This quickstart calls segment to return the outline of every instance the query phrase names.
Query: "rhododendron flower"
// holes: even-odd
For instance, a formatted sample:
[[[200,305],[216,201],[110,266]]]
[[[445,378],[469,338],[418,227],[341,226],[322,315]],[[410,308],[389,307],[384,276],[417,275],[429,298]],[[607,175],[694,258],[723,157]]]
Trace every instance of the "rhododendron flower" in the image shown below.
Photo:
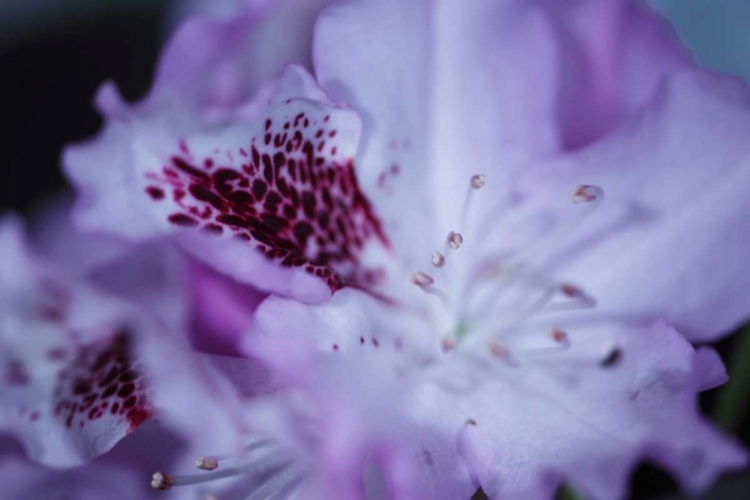
[[[746,454],[703,421],[695,406],[695,394],[725,380],[722,364],[711,349],[693,349],[685,339],[714,339],[746,318],[750,275],[742,269],[750,244],[737,228],[747,228],[749,92],[742,84],[695,69],[655,19],[627,2],[582,2],[570,9],[513,0],[439,3],[360,0],[335,5],[319,16],[314,43],[314,76],[300,66],[289,66],[250,97],[250,86],[223,68],[253,67],[235,47],[246,27],[245,16],[193,25],[192,37],[178,35],[166,54],[152,92],[143,102],[129,107],[108,84],[97,95],[97,106],[108,121],[98,138],[65,151],[65,170],[80,192],[75,218],[80,227],[141,240],[168,236],[211,268],[275,294],[260,305],[244,348],[267,362],[286,384],[335,409],[346,425],[323,425],[315,436],[330,443],[389,443],[387,429],[404,441],[378,471],[398,477],[403,457],[416,466],[414,486],[427,498],[468,498],[479,485],[492,498],[546,498],[566,479],[594,498],[622,497],[629,472],[642,456],[657,460],[691,491],[703,488],[724,470],[743,466]],[[207,48],[199,59],[213,64],[178,65],[190,46]]]
[[[0,428],[19,438],[31,458],[52,466],[61,467],[82,464],[107,451],[118,441],[154,415],[162,416],[175,431],[195,438],[195,442],[231,443],[233,439],[231,405],[218,403],[229,399],[229,386],[208,361],[194,356],[186,339],[169,331],[166,319],[147,313],[148,309],[69,273],[70,269],[62,268],[34,256],[23,239],[20,221],[6,216],[0,223],[0,247],[3,257],[0,267],[0,383]],[[123,291],[128,288],[128,281],[119,280],[116,266],[112,265],[107,281],[114,289],[117,282]],[[141,275],[141,295],[165,290]],[[154,272],[158,267],[140,259],[140,268]],[[159,300],[161,307],[173,303],[165,292]]]
[[[4,256],[1,342],[4,393],[0,401],[1,427],[20,438],[32,458],[57,467],[83,464],[103,453],[148,420],[154,418],[184,438],[186,450],[173,460],[172,469],[180,471],[195,465],[208,472],[172,475],[156,471],[152,484],[159,489],[177,488],[176,498],[193,498],[197,493],[229,495],[253,492],[294,492],[302,498],[349,498],[359,485],[359,476],[343,473],[369,456],[372,442],[350,443],[341,451],[320,436],[323,427],[332,421],[345,426],[347,414],[312,398],[281,389],[255,360],[206,353],[238,354],[236,334],[247,326],[261,295],[194,263],[188,267],[177,251],[162,243],[125,248],[121,242],[79,233],[67,224],[65,204],[53,204],[41,217],[32,241],[43,244],[47,263],[33,256],[21,239],[19,223],[11,218],[2,225],[0,250]],[[9,459],[7,469],[26,471],[11,485],[22,493],[49,491],[41,477],[57,478],[59,489],[80,496],[102,490],[102,483],[83,481],[86,474],[103,474],[112,486],[134,475],[96,462],[81,472],[40,474],[40,468]],[[188,298],[178,292],[188,279],[195,290],[189,304],[202,314],[184,314]],[[161,330],[168,325],[176,332],[190,332],[196,353],[188,350],[186,339]],[[377,454],[383,455],[393,448],[377,442]],[[322,480],[341,476],[353,478],[351,482]],[[84,248],[101,250],[96,256],[83,253]],[[122,495],[132,495],[132,485],[126,485]],[[38,487],[28,481],[28,475],[37,476]],[[140,462],[141,484],[147,477]],[[165,459],[157,469],[171,467]],[[221,461],[223,469],[210,473]],[[274,390],[276,396],[259,397]]]

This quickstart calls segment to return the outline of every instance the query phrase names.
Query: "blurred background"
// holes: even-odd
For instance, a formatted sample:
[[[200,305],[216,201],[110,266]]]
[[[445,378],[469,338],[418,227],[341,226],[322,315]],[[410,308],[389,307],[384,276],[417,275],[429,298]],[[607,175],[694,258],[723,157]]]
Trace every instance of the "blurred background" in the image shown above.
[[[65,143],[89,137],[97,131],[101,121],[90,105],[95,89],[105,79],[115,80],[128,100],[139,99],[149,88],[158,52],[173,19],[177,0],[0,0],[0,209],[29,213],[42,198],[60,191],[65,186],[58,167],[59,152]],[[750,0],[648,0],[650,5],[670,20],[683,42],[692,49],[698,62],[715,70],[740,76],[750,83]],[[750,420],[746,405],[750,391],[750,327],[716,345],[732,374],[732,381],[722,388],[704,393],[700,408],[750,447]],[[685,497],[678,494],[671,476],[644,462],[635,472],[632,480],[630,498],[675,500]],[[724,479],[701,499],[750,499],[750,472],[746,471]]]

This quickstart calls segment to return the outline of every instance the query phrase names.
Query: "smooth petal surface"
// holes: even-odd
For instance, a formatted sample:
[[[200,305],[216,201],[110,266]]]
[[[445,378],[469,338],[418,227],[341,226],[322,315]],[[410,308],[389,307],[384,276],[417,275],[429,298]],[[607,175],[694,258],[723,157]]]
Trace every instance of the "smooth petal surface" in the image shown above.
[[[750,187],[750,153],[745,136],[750,124],[750,93],[735,81],[696,72],[683,74],[670,80],[639,116],[608,137],[577,154],[530,167],[524,174],[523,183],[530,196],[559,204],[553,217],[563,213],[563,199],[575,184],[595,184],[603,187],[607,200],[556,253],[550,266],[557,267],[565,279],[583,286],[598,302],[596,314],[612,317],[667,318],[692,340],[710,340],[738,325],[748,315],[745,297],[750,291],[750,276],[744,271],[746,258],[750,253],[748,191]]]
[[[322,85],[338,100],[352,104],[364,116],[364,140],[358,168],[365,189],[384,218],[390,235],[409,266],[417,255],[428,255],[449,230],[466,230],[462,204],[472,174],[486,174],[492,194],[472,199],[474,218],[483,221],[508,208],[511,174],[529,162],[566,149],[579,147],[604,134],[650,99],[664,77],[688,65],[689,58],[658,15],[625,1],[585,1],[568,4],[506,0],[498,2],[410,2],[362,0],[335,5],[324,12],[317,25],[315,43],[315,70]]]
[[[576,2],[547,2],[551,22],[555,25],[559,38],[559,48],[564,66],[558,69],[562,72],[559,102],[559,124],[562,143],[566,149],[581,147],[600,137],[649,101],[664,78],[691,66],[691,56],[679,42],[669,23],[641,4],[627,0],[584,0]]]
[[[696,371],[703,368],[691,346],[674,330],[662,324],[649,327],[621,327],[601,325],[600,330],[620,330],[620,357],[613,366],[603,366],[598,363],[570,365],[553,361],[546,366],[519,378],[492,381],[460,402],[453,412],[470,414],[472,424],[466,424],[459,438],[463,456],[471,463],[484,491],[492,498],[550,498],[564,480],[570,481],[589,498],[623,498],[632,469],[640,459],[647,457],[666,467],[689,490],[700,490],[711,484],[722,471],[741,468],[746,462],[746,453],[722,436],[703,419],[696,406],[696,394],[714,374]],[[447,408],[449,403],[438,395],[429,414],[438,414],[437,407]]]
[[[310,306],[278,297],[270,297],[258,308],[254,329],[247,339],[246,349],[266,362],[290,386],[300,389],[324,408],[326,439],[331,447],[329,458],[331,471],[348,467],[348,476],[360,476],[364,458],[381,457],[380,470],[384,478],[380,483],[398,499],[415,498],[446,499],[469,498],[476,488],[455,449],[455,433],[444,434],[442,429],[424,421],[414,426],[405,419],[413,402],[415,382],[411,367],[428,362],[420,357],[413,357],[409,344],[422,342],[410,334],[419,332],[414,318],[402,315],[359,291],[346,289],[337,293],[325,304]]]
[[[198,14],[202,16],[187,19],[180,27],[162,54],[156,83],[182,93],[190,103],[211,108],[228,108],[247,100],[270,78],[281,72],[287,64],[296,63],[311,67],[312,33],[315,16],[333,0],[190,0],[176,3],[177,17]]]
[[[94,284],[101,289],[127,300],[158,321],[168,330],[178,332],[187,330],[188,309],[192,310],[186,289],[198,285],[188,271],[191,261],[176,246],[165,240],[156,240],[134,245],[130,242],[111,235],[81,231],[71,221],[72,197],[66,194],[55,198],[44,204],[41,210],[35,214],[29,228],[30,244],[35,254],[57,268],[62,269],[71,277]]]
[[[553,125],[555,74],[554,36],[542,10],[532,4],[520,2],[431,2],[367,1],[345,2],[327,9],[317,23],[314,53],[315,70],[322,86],[338,100],[352,104],[364,116],[365,132],[358,170],[364,187],[385,218],[386,226],[404,260],[429,250],[440,238],[438,231],[453,229],[435,226],[438,220],[449,226],[458,222],[461,202],[473,173],[484,173],[496,179],[501,187],[510,170],[522,159],[555,151],[557,142]],[[494,198],[501,202],[507,193],[499,186]],[[529,52],[535,53],[534,61],[526,56]]]
[[[110,232],[135,239],[150,238],[168,234],[180,238],[184,247],[219,271],[232,274],[236,279],[311,301],[322,300],[341,284],[341,277],[351,278],[367,246],[387,244],[376,215],[360,192],[352,164],[361,128],[356,114],[331,102],[303,69],[290,66],[279,79],[272,81],[253,101],[225,120],[209,122],[173,103],[164,102],[155,114],[148,106],[130,112],[122,120],[111,114],[102,136],[92,144],[68,148],[64,160],[66,170],[78,187],[80,197],[75,216],[81,228]],[[111,147],[123,153],[106,173],[94,160]],[[130,193],[127,199],[114,194],[124,191]]]

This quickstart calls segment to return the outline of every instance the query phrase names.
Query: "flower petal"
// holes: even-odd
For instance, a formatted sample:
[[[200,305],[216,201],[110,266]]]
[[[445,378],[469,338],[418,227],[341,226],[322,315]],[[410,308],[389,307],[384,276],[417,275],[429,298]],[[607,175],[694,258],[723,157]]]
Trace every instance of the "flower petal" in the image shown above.
[[[353,164],[361,126],[356,114],[331,102],[302,68],[291,67],[268,85],[251,103],[219,122],[191,113],[165,97],[156,110],[147,104],[128,113],[124,120],[110,114],[102,136],[92,144],[68,148],[64,160],[68,174],[81,192],[75,220],[85,229],[106,231],[136,239],[168,234],[179,237],[184,247],[215,268],[248,283],[311,301],[323,300],[342,283],[341,279],[358,280],[359,262],[370,243],[379,248],[387,244],[378,219],[358,187]],[[102,169],[100,160],[118,150],[121,161]],[[131,193],[124,198],[116,193]]]
[[[750,273],[745,272],[746,257],[750,252],[750,240],[745,235],[750,224],[747,192],[750,187],[750,153],[745,136],[750,124],[750,92],[734,81],[695,72],[674,76],[637,119],[579,153],[529,168],[522,183],[536,201],[557,203],[557,215],[568,192],[577,184],[597,184],[606,192],[606,202],[566,244],[558,247],[550,265],[559,267],[563,279],[580,285],[598,301],[597,314],[607,316],[668,319],[692,340],[710,340],[741,323],[747,316],[747,305],[743,297],[750,293]]]
[[[420,331],[415,325],[419,318],[407,316],[358,290],[345,289],[335,294],[330,301],[319,305],[309,305],[277,297],[268,298],[258,309],[253,330],[246,338],[246,349],[266,362],[288,386],[302,391],[320,406],[327,423],[324,436],[330,448],[331,469],[348,468],[350,474],[362,474],[354,469],[377,456],[381,457],[380,469],[391,489],[402,492],[400,498],[422,498],[441,499],[468,498],[476,489],[461,458],[455,453],[455,434],[438,434],[442,430],[422,421],[417,426],[407,425],[408,407],[415,404],[411,399],[414,380],[408,376],[410,370],[426,360],[414,356],[409,343],[421,341],[409,333]]]
[[[287,64],[296,63],[310,67],[313,23],[318,12],[333,0],[228,0],[191,0],[174,4],[178,16],[198,14],[203,16],[190,18],[178,29],[161,56],[156,82],[157,86],[168,86],[183,94],[189,102],[204,104],[208,107],[227,108],[246,101],[259,89],[266,80],[281,72]]]
[[[556,74],[555,39],[543,9],[521,1],[491,2],[413,2],[361,0],[332,6],[321,15],[316,30],[313,61],[321,85],[340,101],[351,103],[365,119],[364,146],[359,160],[361,182],[384,217],[386,225],[401,256],[430,255],[438,239],[436,232],[454,228],[433,227],[437,220],[456,225],[461,207],[449,202],[464,197],[472,174],[484,173],[495,182],[495,201],[503,200],[508,194],[503,187],[509,172],[520,160],[554,151],[558,145],[554,127]]]
[[[129,330],[133,324],[127,310],[114,301],[85,287],[72,285],[59,275],[31,261],[22,241],[19,222],[5,219],[0,226],[0,244],[4,257],[0,271],[2,322],[0,358],[2,365],[2,398],[0,402],[0,426],[17,434],[32,458],[49,464],[66,465],[82,463],[104,452],[151,415],[152,407],[143,385],[142,374],[133,357],[133,338]]]
[[[193,355],[186,339],[167,333],[136,308],[85,283],[74,280],[55,268],[34,259],[22,241],[20,223],[13,219],[5,219],[0,226],[0,245],[4,258],[0,266],[0,383],[0,427],[20,438],[32,459],[54,466],[66,466],[82,464],[103,453],[153,415],[165,416],[168,426],[199,443],[228,446],[236,436],[232,408],[237,396],[209,362]]]
[[[628,327],[622,340],[622,356],[616,365],[608,368],[592,365],[587,370],[579,369],[573,387],[566,383],[562,373],[551,371],[545,376],[527,379],[516,387],[498,382],[492,399],[484,391],[465,402],[477,423],[464,431],[463,444],[486,493],[493,498],[542,498],[551,496],[562,480],[569,480],[590,498],[619,498],[623,496],[630,472],[640,458],[647,457],[655,460],[676,476],[682,485],[693,492],[705,488],[723,471],[741,468],[746,462],[746,453],[715,430],[701,417],[696,406],[695,395],[704,383],[693,373],[698,355],[679,333],[661,323],[650,327]]]
[[[563,144],[568,150],[584,146],[607,132],[651,99],[662,79],[692,65],[690,54],[680,43],[668,22],[645,6],[628,0],[613,0],[607,1],[586,0],[573,4],[549,4],[551,19],[560,35],[560,48],[566,69],[561,84],[561,95],[559,100],[560,126]]]

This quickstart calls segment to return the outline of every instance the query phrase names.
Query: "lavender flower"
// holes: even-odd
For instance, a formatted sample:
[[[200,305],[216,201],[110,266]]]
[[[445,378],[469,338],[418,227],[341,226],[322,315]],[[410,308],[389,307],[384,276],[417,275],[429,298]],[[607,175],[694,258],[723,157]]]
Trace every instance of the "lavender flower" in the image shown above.
[[[743,234],[748,213],[750,93],[743,84],[696,69],[658,20],[627,1],[584,1],[572,6],[518,1],[422,2],[359,0],[334,5],[320,14],[315,31],[312,72],[293,64],[272,78],[248,54],[261,11],[239,6],[227,18],[196,18],[183,26],[166,50],[150,95],[135,106],[124,103],[110,83],[101,87],[95,102],[107,121],[99,137],[66,150],[63,167],[79,193],[74,215],[79,227],[141,242],[167,238],[208,268],[272,294],[253,297],[231,325],[251,323],[242,339],[232,336],[228,344],[265,363],[280,383],[273,396],[242,399],[233,394],[214,398],[217,417],[243,422],[230,433],[239,443],[226,459],[243,463],[227,470],[224,457],[208,456],[198,465],[215,471],[197,476],[154,475],[155,488],[205,482],[238,498],[468,498],[479,485],[492,498],[549,498],[564,480],[593,498],[621,498],[632,466],[644,456],[656,460],[692,492],[707,487],[721,472],[745,465],[746,453],[706,423],[695,407],[695,395],[727,379],[715,352],[688,342],[714,339],[746,319],[750,274],[743,269],[750,242]],[[121,424],[102,446],[84,456],[99,454],[123,435]],[[164,364],[173,368],[196,357],[186,356]],[[188,400],[164,408],[186,408]],[[252,364],[238,360],[240,373]]]

